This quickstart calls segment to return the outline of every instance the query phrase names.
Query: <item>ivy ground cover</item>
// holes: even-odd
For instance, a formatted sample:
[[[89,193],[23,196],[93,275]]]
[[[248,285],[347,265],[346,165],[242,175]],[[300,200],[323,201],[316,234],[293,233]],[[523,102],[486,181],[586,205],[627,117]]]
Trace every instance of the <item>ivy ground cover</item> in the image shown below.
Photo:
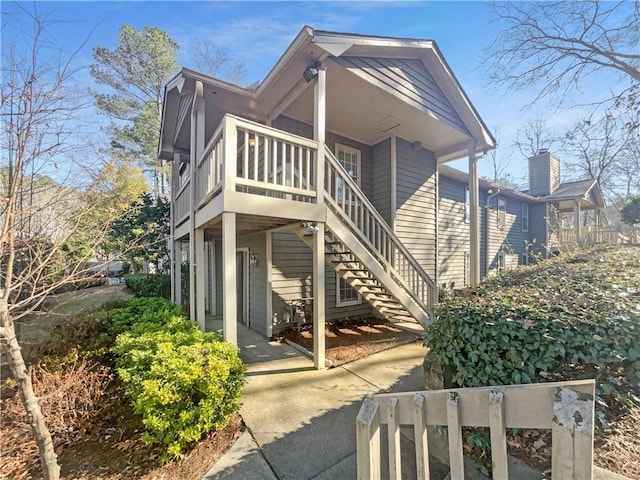
[[[474,386],[530,383],[587,378],[595,378],[597,383],[597,417],[599,427],[606,427],[608,421],[640,402],[640,248],[632,246],[594,248],[555,258],[494,276],[461,295],[445,295],[437,310],[437,320],[427,330],[425,344],[451,375],[450,382],[455,386]]]

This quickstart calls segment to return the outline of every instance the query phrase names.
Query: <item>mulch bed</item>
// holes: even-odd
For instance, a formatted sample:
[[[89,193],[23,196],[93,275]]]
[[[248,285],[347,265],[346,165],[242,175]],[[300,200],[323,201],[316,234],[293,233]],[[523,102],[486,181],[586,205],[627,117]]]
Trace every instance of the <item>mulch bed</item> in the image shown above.
[[[325,332],[326,344],[326,356],[331,362],[332,366],[337,366],[363,358],[378,352],[404,344],[421,340],[421,336],[417,333],[404,330],[375,317],[356,317],[331,322],[327,324]],[[295,327],[282,332],[275,338],[280,341],[288,341],[298,345],[313,353],[313,328],[310,324],[299,327]]]

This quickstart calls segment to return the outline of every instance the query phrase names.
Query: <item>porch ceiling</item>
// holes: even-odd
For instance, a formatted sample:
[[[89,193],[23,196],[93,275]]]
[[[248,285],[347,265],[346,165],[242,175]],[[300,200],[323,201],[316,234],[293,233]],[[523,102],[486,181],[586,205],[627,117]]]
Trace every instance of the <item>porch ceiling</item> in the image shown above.
[[[236,236],[243,236],[266,231],[292,224],[291,219],[284,218],[268,217],[249,215],[244,215],[240,214],[236,216]],[[222,225],[219,218],[204,226],[204,227],[213,238],[221,238],[222,234]]]
[[[374,145],[394,134],[411,142],[419,141],[427,149],[436,152],[470,141],[470,136],[442,122],[433,112],[420,110],[412,106],[336,64],[327,61],[327,106],[327,130],[331,131],[369,145]],[[285,110],[284,114],[302,122],[313,124],[313,109],[314,103],[313,84],[310,84],[296,100]]]

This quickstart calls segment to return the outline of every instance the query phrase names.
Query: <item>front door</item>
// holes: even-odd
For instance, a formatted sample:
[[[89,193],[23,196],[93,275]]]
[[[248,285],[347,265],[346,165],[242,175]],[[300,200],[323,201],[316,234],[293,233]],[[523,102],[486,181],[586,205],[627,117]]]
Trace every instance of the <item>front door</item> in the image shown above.
[[[248,248],[237,249],[236,257],[237,277],[236,287],[237,303],[237,321],[248,326],[249,324],[249,316],[248,307],[249,303],[248,292]]]

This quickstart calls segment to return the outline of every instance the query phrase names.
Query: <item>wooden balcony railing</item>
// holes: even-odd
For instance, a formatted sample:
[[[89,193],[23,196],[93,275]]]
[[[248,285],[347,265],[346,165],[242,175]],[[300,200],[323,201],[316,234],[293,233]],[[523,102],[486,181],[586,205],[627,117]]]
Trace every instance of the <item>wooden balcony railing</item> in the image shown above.
[[[372,395],[364,400],[356,421],[357,455],[357,479],[381,479],[381,456],[380,433],[381,425],[387,424],[388,444],[384,450],[388,454],[389,478],[429,478],[428,426],[446,426],[451,478],[463,479],[464,472],[462,426],[490,427],[491,453],[494,479],[509,479],[507,459],[506,428],[550,429],[552,433],[552,479],[561,480],[592,478],[594,401],[595,385],[594,379],[567,382],[398,393]],[[400,425],[413,426],[414,460],[410,465],[416,472],[407,473],[408,465],[403,465],[401,452]],[[402,442],[406,449],[408,443]]]
[[[227,114],[210,140],[197,164],[196,173],[196,207],[200,208],[223,190],[241,191],[247,193],[285,198],[297,201],[308,202],[317,197],[316,172],[317,142]]]

